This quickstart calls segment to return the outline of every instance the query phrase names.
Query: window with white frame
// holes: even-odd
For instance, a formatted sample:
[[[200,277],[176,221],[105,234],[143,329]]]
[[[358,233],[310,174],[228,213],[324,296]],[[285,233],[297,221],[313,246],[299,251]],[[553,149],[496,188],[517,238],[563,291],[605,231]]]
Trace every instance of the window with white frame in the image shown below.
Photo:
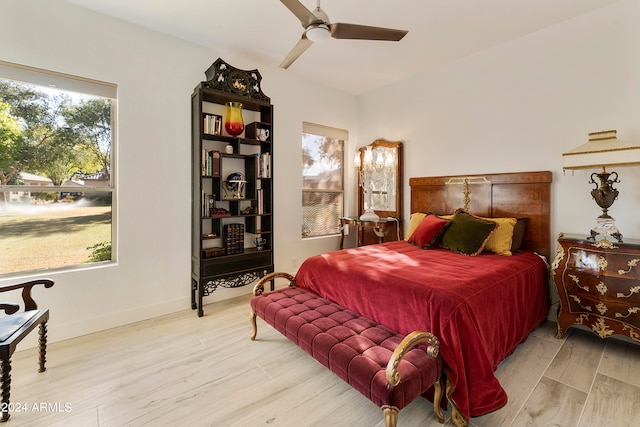
[[[344,145],[348,138],[348,131],[310,123],[304,122],[302,136],[302,205],[303,209],[302,228],[302,237],[306,238],[339,234],[340,230],[339,218],[344,215]]]
[[[114,158],[117,87],[113,84],[0,61],[0,254],[0,275],[22,274],[41,270],[80,266],[115,260],[113,211],[115,195]]]

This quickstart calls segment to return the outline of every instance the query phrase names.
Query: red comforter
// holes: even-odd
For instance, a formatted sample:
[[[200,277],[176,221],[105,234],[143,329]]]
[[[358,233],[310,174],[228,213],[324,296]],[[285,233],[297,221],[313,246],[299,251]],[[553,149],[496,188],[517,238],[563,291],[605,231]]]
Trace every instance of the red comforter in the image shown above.
[[[404,334],[417,330],[430,331],[440,339],[440,352],[446,365],[445,370],[454,388],[450,398],[465,417],[478,416],[502,407],[507,402],[507,396],[494,374],[498,364],[511,353],[547,315],[549,310],[548,275],[546,264],[538,255],[529,252],[517,253],[510,257],[484,253],[475,257],[463,256],[444,249],[424,250],[403,241],[387,243],[337,251],[311,257],[302,264],[296,276],[296,284]]]

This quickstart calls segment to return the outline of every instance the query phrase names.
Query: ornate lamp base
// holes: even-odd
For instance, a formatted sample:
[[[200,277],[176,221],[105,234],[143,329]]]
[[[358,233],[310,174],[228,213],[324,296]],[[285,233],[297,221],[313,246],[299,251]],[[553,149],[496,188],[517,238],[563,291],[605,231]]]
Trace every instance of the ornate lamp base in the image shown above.
[[[369,209],[368,209],[358,218],[362,221],[370,221],[375,222],[379,221],[379,217],[373,210]]]
[[[619,243],[623,243],[622,237],[623,237],[619,230],[615,224],[615,219],[611,217],[599,217],[596,220],[597,222],[596,226],[591,229],[590,236],[586,239],[590,240],[595,241],[598,234],[603,235],[603,239],[607,239],[607,236],[611,236],[616,239]]]

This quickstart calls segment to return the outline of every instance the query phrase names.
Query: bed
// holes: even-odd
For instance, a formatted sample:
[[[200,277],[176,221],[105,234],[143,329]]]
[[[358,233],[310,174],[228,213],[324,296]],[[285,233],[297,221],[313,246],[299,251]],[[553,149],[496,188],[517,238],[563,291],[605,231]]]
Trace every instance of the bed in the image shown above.
[[[331,252],[311,257],[302,264],[296,275],[296,284],[403,334],[416,330],[429,330],[440,339],[444,370],[451,388],[447,399],[454,407],[454,414],[468,419],[500,408],[507,402],[507,396],[494,374],[496,368],[547,316],[549,310],[548,261],[550,253],[550,197],[551,171],[517,173],[411,178],[411,213],[453,214],[456,210],[486,218],[512,218],[527,219],[520,249],[507,256],[484,251],[476,256],[465,255],[437,246],[427,250],[403,240]]]

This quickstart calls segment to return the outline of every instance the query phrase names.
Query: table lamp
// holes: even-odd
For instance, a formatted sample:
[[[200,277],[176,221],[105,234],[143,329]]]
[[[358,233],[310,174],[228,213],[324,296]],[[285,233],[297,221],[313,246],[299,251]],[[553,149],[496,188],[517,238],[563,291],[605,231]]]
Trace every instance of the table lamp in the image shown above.
[[[617,172],[608,172],[605,167],[614,166],[636,165],[640,164],[640,146],[618,140],[616,134],[616,130],[589,133],[589,141],[563,154],[564,163],[563,170],[587,169],[602,168],[601,172],[595,172],[591,174],[589,183],[596,186],[591,192],[593,198],[602,210],[602,214],[596,218],[596,225],[590,232],[588,239],[594,241],[599,233],[605,237],[609,235],[622,243],[622,235],[615,224],[615,219],[608,214],[608,210],[619,195],[619,191],[614,187],[614,183],[619,183]]]

